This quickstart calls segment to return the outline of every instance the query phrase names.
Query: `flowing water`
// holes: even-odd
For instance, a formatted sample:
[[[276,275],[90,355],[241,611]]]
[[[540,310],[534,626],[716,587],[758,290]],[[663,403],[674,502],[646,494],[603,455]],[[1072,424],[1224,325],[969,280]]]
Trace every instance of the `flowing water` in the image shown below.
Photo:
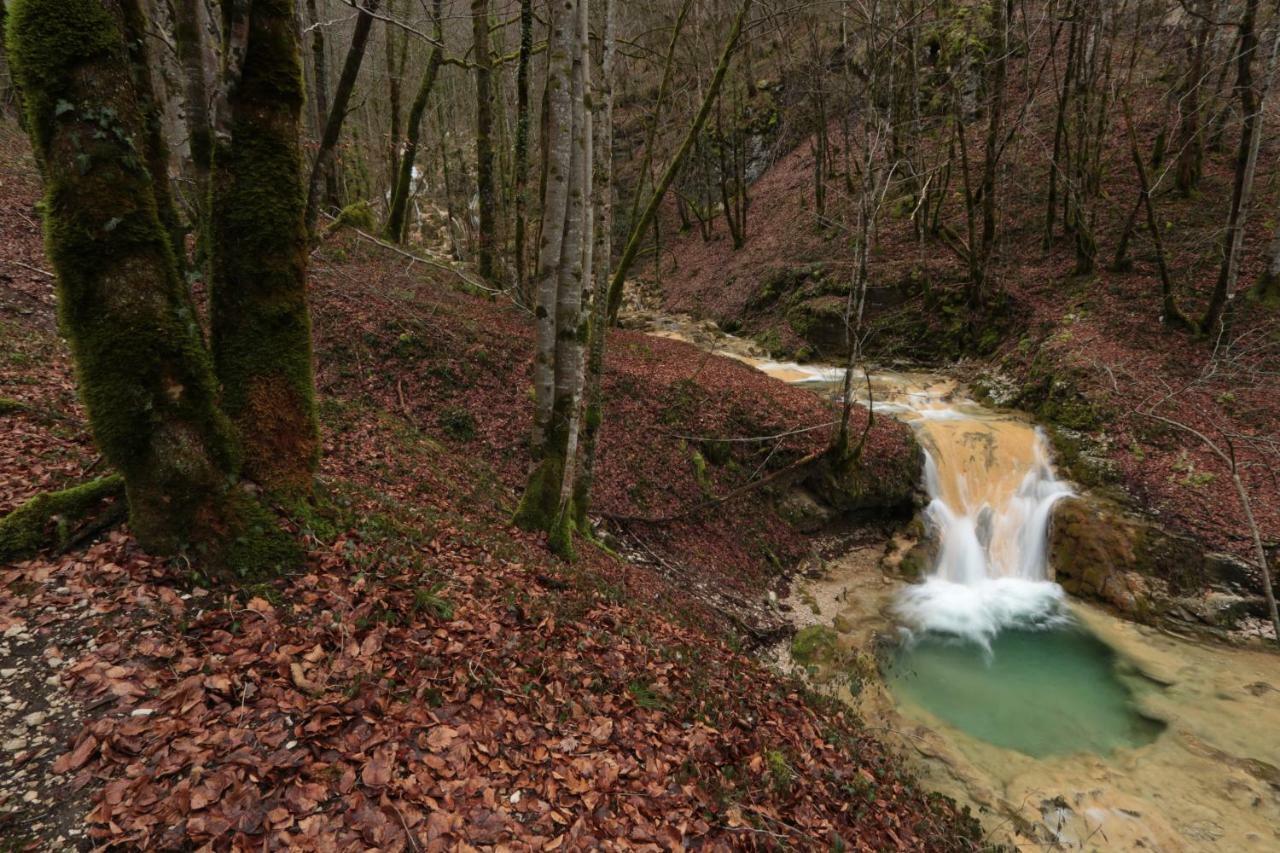
[[[835,626],[842,645],[855,653],[887,634],[899,639],[883,668],[884,682],[840,689],[870,724],[912,756],[925,784],[974,807],[993,838],[1021,849],[1152,850],[1277,850],[1280,842],[1280,661],[1272,652],[1214,646],[1121,620],[1063,595],[1046,563],[1046,540],[1053,504],[1072,490],[1055,475],[1043,434],[1018,415],[994,412],[964,397],[952,380],[923,374],[883,373],[870,376],[870,401],[875,410],[910,423],[927,455],[924,485],[930,500],[924,514],[934,558],[925,581],[906,586],[885,575],[882,548],[861,547],[827,563],[824,578],[802,582],[790,599],[798,620]],[[670,323],[657,334],[699,342],[787,382],[830,393],[840,385],[841,369],[768,361],[744,340],[708,336],[691,324]]]

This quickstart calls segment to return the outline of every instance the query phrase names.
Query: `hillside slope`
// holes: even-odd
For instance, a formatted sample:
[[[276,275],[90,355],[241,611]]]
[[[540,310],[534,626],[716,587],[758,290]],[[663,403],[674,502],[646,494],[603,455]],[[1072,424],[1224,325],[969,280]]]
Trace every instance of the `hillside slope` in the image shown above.
[[[628,563],[592,546],[571,566],[507,523],[523,473],[531,345],[527,322],[513,307],[451,289],[453,283],[348,234],[331,239],[313,258],[313,293],[324,444],[319,505],[289,522],[308,549],[305,572],[231,595],[204,589],[196,562],[159,560],[139,550],[126,528],[68,532],[70,549],[0,569],[4,751],[0,755],[0,834],[16,849],[94,845],[178,849],[652,849],[698,846],[969,850],[977,824],[919,786],[847,710],[819,700],[737,651],[741,633],[696,585],[756,599],[806,546],[761,491],[674,524],[639,524],[627,533],[658,557],[651,565]],[[819,430],[760,450],[746,443],[715,465],[696,463],[688,436],[723,438],[830,421],[830,410],[814,397],[684,345],[622,333],[615,338],[599,506],[604,514],[661,516],[803,455],[824,440]],[[0,156],[0,397],[0,512],[98,469],[64,347],[54,331],[52,282],[40,249],[34,171],[19,136],[6,126]],[[871,437],[869,465],[915,464],[904,430],[884,422]]]

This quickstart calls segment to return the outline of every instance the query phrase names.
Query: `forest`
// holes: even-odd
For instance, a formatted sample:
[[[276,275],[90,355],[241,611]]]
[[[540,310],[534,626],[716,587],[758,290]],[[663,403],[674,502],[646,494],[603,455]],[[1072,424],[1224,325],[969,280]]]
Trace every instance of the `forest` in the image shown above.
[[[1280,549],[1280,1],[1243,0],[0,0],[0,850],[1264,850],[1280,844],[1280,620],[1273,585]]]

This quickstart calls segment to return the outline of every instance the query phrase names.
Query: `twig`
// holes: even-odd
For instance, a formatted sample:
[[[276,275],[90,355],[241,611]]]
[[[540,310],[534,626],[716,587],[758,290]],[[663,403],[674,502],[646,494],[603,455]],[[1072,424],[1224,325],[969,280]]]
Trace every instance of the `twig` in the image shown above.
[[[20,267],[39,274],[49,278],[56,278],[55,274],[46,270],[14,260],[4,259],[4,262],[16,266]]]

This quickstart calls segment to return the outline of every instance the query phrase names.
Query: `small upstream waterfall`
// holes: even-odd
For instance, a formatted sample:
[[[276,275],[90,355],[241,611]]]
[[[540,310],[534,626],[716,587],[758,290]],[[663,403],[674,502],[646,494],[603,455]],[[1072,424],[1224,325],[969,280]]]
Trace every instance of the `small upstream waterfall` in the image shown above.
[[[925,488],[930,500],[925,515],[937,553],[926,581],[908,588],[897,603],[897,614],[911,630],[959,637],[987,646],[1002,628],[1050,627],[1068,622],[1062,589],[1048,580],[1047,549],[1048,530],[1054,502],[1072,493],[1068,485],[1055,477],[1044,434],[1023,419],[993,411],[957,396],[955,382],[908,374],[881,373],[871,376],[871,401],[876,412],[894,416],[912,425],[925,451]],[[842,379],[842,369],[747,359],[764,372],[791,383],[834,386]]]
[[[926,453],[925,486],[930,499],[925,516],[938,549],[931,575],[921,584],[908,588],[898,602],[898,615],[914,629],[959,636],[986,645],[1004,627],[1046,627],[1067,621],[1061,588],[1048,580],[1047,553],[1048,528],[1054,503],[1072,492],[1053,472],[1043,432],[1024,421],[950,398],[954,390],[945,385],[928,388],[908,388],[890,396],[888,405],[915,427]]]
[[[922,374],[881,372],[870,375],[870,396],[860,401],[913,427],[926,455],[924,487],[931,500],[924,515],[937,552],[927,579],[906,589],[896,604],[897,615],[913,634],[930,634],[973,641],[986,648],[1003,628],[1049,628],[1070,622],[1062,588],[1048,579],[1047,551],[1048,529],[1055,502],[1071,493],[1069,486],[1055,476],[1044,433],[1023,418],[990,410],[959,395],[955,381]],[[785,382],[833,391],[841,386],[845,370],[836,367],[769,360],[743,350],[750,345],[735,338],[719,338],[717,349]],[[684,338],[678,330],[655,332],[665,337]],[[862,383],[855,383],[860,394],[868,393]]]

